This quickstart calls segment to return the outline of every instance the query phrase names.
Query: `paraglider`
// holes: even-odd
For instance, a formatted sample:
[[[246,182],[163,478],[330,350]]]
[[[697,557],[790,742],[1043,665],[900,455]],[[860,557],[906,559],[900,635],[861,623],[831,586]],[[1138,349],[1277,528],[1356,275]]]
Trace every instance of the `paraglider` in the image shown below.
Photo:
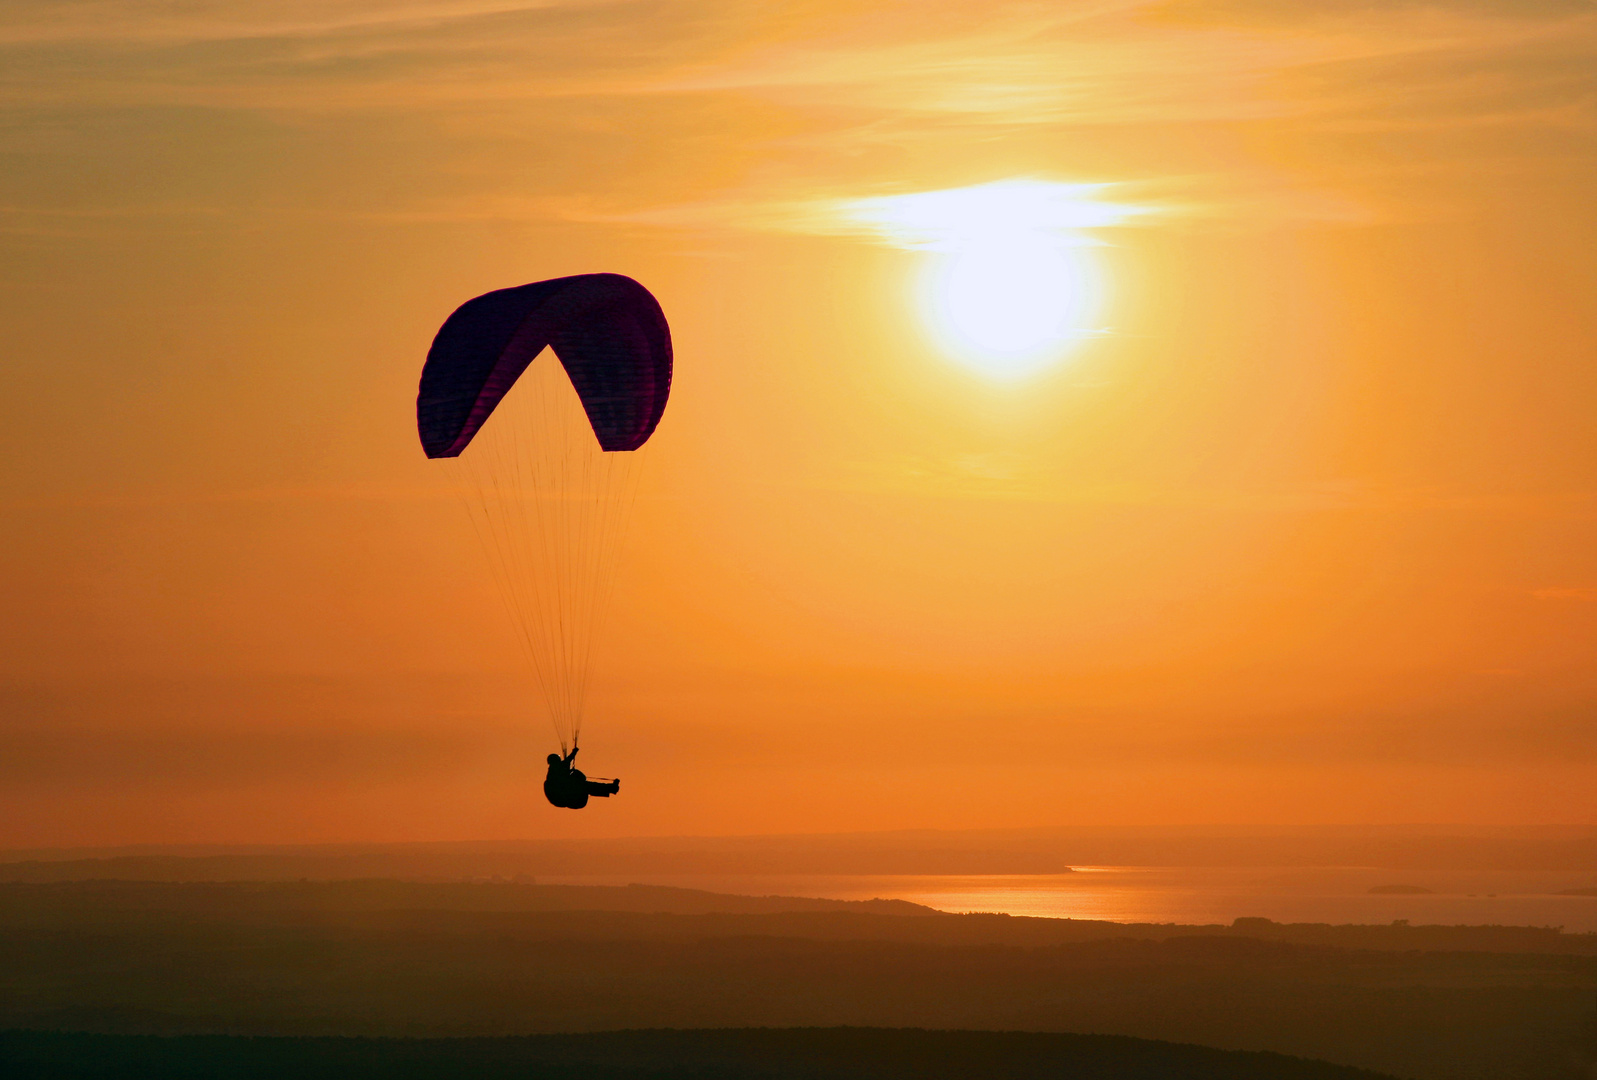
[[[462,304],[439,329],[424,365],[417,400],[417,431],[428,458],[454,459],[466,501],[560,743],[562,754],[550,754],[545,793],[553,805],[578,809],[593,795],[615,795],[619,781],[592,781],[573,766],[582,721],[594,645],[613,583],[614,568],[637,486],[639,453],[662,418],[674,370],[669,328],[659,304],[643,285],[619,274],[586,274],[489,292]],[[548,346],[560,364],[532,364]]]
[[[641,284],[619,274],[590,274],[550,280],[491,292],[467,301],[448,318],[436,336],[424,367],[417,402],[418,431],[428,458],[458,457],[517,379],[545,346],[552,346],[570,378],[602,449],[607,452],[635,451],[651,436],[663,413],[669,393],[673,359],[668,325],[656,300]]]
[[[554,806],[579,810],[586,805],[590,796],[609,797],[619,792],[619,780],[613,779],[607,782],[589,780],[583,772],[573,766],[578,749],[574,747],[563,758],[560,754],[550,753],[547,758],[548,769],[543,787],[546,798]]]

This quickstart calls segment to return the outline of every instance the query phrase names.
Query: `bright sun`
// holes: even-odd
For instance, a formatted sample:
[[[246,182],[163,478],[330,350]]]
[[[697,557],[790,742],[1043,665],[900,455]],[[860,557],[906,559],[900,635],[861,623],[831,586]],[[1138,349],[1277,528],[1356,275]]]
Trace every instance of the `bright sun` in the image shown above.
[[[861,200],[849,204],[848,215],[900,246],[925,252],[926,263],[916,282],[916,302],[923,321],[940,346],[959,362],[996,378],[1020,377],[1064,359],[1081,340],[1096,333],[1106,289],[1087,229],[1115,224],[1140,210],[1099,200],[1100,185],[1072,185],[1033,180],[1011,180],[964,188]]]
[[[962,362],[994,376],[1021,376],[1062,358],[1090,329],[1097,306],[1098,271],[1083,248],[1064,248],[1045,235],[1019,234],[988,239],[958,252],[931,256],[917,283],[917,299],[922,317],[941,345]]]

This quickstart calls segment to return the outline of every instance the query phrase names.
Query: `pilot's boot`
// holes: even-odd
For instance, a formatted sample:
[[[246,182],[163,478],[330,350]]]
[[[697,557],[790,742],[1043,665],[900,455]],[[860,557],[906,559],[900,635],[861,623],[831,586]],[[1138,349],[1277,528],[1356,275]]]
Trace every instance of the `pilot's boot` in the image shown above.
[[[619,779],[613,779],[609,785],[609,793],[613,795],[619,792]]]

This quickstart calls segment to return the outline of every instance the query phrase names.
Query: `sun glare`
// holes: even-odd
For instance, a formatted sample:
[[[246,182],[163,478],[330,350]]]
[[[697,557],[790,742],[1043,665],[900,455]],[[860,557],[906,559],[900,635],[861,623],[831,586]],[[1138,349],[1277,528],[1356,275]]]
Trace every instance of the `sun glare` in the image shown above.
[[[848,204],[848,216],[897,245],[924,253],[926,262],[914,285],[921,320],[941,348],[961,363],[996,378],[1020,377],[1063,360],[1079,342],[1097,332],[1106,286],[1087,230],[1116,224],[1141,210],[1097,199],[1103,185],[1073,185],[1033,180],[1011,180],[964,188],[861,200]]]
[[[917,299],[923,320],[939,342],[957,358],[986,373],[999,376],[1020,376],[1059,359],[1089,331],[1096,305],[1095,269],[1084,249],[1058,246],[1045,237],[1024,234],[994,238],[956,253],[934,255],[917,282]]]

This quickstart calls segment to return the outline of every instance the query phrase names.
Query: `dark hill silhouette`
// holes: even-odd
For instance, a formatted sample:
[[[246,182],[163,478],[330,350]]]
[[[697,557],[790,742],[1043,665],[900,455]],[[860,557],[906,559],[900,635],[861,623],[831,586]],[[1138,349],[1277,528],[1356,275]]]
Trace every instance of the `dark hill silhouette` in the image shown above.
[[[1138,926],[987,915],[881,914],[856,906],[790,911],[801,899],[721,897],[684,890],[367,882],[197,884],[90,882],[0,886],[0,1029],[70,1030],[120,1034],[311,1036],[509,1036],[631,1028],[880,1027],[1100,1033],[1296,1055],[1426,1080],[1578,1077],[1597,1056],[1591,1029],[1597,981],[1597,936],[1521,927],[1289,926],[1254,918],[1210,927]]]
[[[1111,939],[1167,940],[1178,937],[1237,937],[1293,944],[1389,951],[1453,951],[1597,956],[1597,934],[1568,934],[1555,927],[1332,924],[1285,924],[1258,917],[1238,918],[1228,925],[1132,924],[983,913],[954,915],[900,900],[845,901],[787,896],[748,897],[660,886],[582,886],[374,880],[287,882],[132,882],[115,880],[34,884],[0,883],[0,928],[54,928],[121,925],[133,920],[177,919],[257,925],[299,921],[313,914],[318,924],[368,930],[503,925],[534,936],[544,927],[569,939],[635,937],[640,940],[753,935],[837,941],[869,940],[944,946],[1053,946]],[[559,920],[528,920],[516,916],[565,913]],[[652,915],[700,917],[660,920]]]
[[[183,882],[110,880],[37,884],[0,883],[0,918],[18,919],[49,912],[178,911],[238,916],[303,911],[345,914],[382,911],[527,912],[577,911],[691,915],[717,913],[736,914],[812,912],[844,912],[908,916],[936,916],[940,911],[896,898],[856,901],[784,896],[737,896],[692,889],[650,885],[604,886],[535,885],[511,882],[416,882],[370,879],[290,882]]]
[[[1220,1050],[1166,1042],[1093,1035],[855,1028],[650,1030],[492,1039],[311,1039],[196,1036],[170,1038],[25,1032],[0,1032],[0,1070],[11,1080],[270,1080],[292,1077],[296,1080],[455,1080],[466,1075],[476,1080],[870,1080],[1216,1080],[1381,1080],[1381,1074],[1278,1054]]]

